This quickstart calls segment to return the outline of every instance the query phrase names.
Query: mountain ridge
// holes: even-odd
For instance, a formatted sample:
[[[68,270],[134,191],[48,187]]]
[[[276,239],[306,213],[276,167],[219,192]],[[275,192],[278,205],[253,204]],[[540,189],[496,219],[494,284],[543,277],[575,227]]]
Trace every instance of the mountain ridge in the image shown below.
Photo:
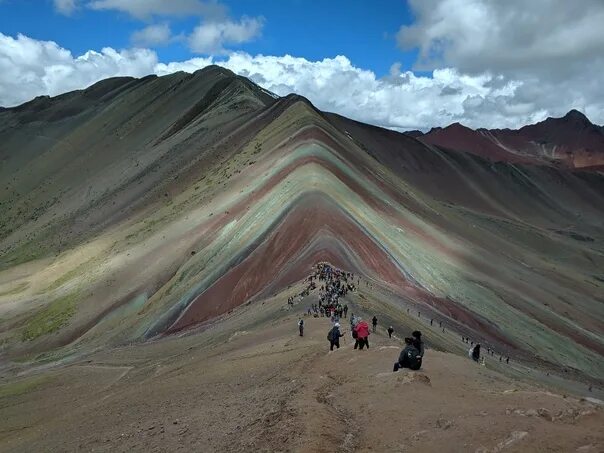
[[[159,339],[202,326],[242,307],[257,304],[305,279],[310,266],[324,259],[361,276],[380,293],[396,315],[404,318],[403,303],[426,316],[445,322],[449,330],[479,339],[520,361],[556,370],[563,366],[578,379],[594,382],[602,375],[601,278],[594,270],[604,264],[603,233],[604,178],[596,172],[579,172],[560,166],[535,164],[535,157],[518,155],[513,162],[427,144],[406,135],[318,110],[304,97],[293,94],[277,99],[250,81],[215,67],[196,73],[102,82],[89,91],[74,92],[27,108],[0,112],[0,118],[16,127],[1,128],[0,209],[0,354],[8,360],[36,357],[59,359],[99,348]],[[467,133],[461,124],[452,129]]]

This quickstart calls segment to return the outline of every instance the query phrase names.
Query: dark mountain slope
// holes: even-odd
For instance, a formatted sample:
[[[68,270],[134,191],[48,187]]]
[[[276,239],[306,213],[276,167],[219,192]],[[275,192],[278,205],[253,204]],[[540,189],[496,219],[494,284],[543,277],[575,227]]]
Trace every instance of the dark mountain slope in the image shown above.
[[[111,213],[124,212],[145,195],[148,203],[153,199],[152,188],[155,196],[195,159],[210,159],[217,150],[210,147],[275,100],[262,90],[230,72],[218,67],[209,67],[192,74],[179,73],[160,78],[152,77],[137,80],[128,78],[112,79],[98,83],[88,89],[49,99],[39,99],[1,113],[0,124],[6,125],[0,132],[2,167],[0,177],[4,184],[0,193],[0,243],[4,264],[19,262],[36,254],[36,250],[11,252],[20,244],[40,235],[55,236],[57,240],[46,253],[63,248],[71,242],[76,217],[81,230],[87,230]],[[92,208],[98,213],[91,221],[82,223],[81,213]],[[197,146],[188,146],[194,140]]]

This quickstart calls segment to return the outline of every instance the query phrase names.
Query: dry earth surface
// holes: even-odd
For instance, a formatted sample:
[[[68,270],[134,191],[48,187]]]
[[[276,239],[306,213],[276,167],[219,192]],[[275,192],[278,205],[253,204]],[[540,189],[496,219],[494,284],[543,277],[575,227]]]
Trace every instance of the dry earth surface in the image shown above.
[[[604,416],[597,402],[559,394],[514,379],[457,355],[428,349],[422,371],[390,372],[402,345],[399,338],[388,339],[382,326],[370,339],[370,350],[354,350],[349,334],[344,337],[340,349],[330,353],[325,337],[330,324],[327,318],[306,318],[306,333],[302,338],[297,335],[297,320],[307,300],[287,311],[282,296],[246,305],[194,332],[137,345],[93,353],[61,365],[53,364],[32,369],[15,369],[0,389],[0,451],[167,451],[307,451],[311,452],[360,451],[494,452],[503,451],[604,451]],[[347,320],[343,320],[344,330],[349,333]]]

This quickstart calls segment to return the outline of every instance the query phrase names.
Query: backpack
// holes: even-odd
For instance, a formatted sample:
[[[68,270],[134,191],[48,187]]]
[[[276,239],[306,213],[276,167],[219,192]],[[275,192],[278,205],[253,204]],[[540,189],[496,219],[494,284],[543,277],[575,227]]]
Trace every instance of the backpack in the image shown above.
[[[411,350],[407,353],[407,357],[409,362],[409,368],[412,370],[418,370],[421,368],[422,362],[422,358],[419,354],[419,350],[418,352],[417,349],[413,348],[415,350]]]
[[[421,368],[422,362],[422,357],[418,355],[413,358],[410,358],[410,369],[413,370],[418,370]]]

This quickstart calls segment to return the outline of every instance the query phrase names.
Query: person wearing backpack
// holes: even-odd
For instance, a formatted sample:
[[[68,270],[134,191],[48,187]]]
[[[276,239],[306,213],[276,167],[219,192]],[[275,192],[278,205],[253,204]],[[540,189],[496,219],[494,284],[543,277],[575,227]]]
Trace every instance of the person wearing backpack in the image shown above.
[[[405,342],[406,346],[401,352],[398,361],[394,363],[393,372],[397,372],[401,368],[408,368],[412,370],[419,370],[421,367],[421,357],[419,354],[419,350],[414,346],[414,342],[413,338],[405,338]]]
[[[299,332],[299,336],[303,337],[304,326],[304,322],[302,318],[300,318],[298,322]]]
[[[339,328],[340,328],[340,324],[339,323],[335,323],[333,327],[330,330],[328,334],[327,338],[330,343],[330,352],[331,350],[332,352],[335,345],[338,350],[340,346],[339,342],[339,339],[344,336],[340,331]]]
[[[368,337],[370,333],[368,324],[364,320],[360,320],[355,326],[354,330],[357,336],[354,348],[355,349],[359,348],[361,351],[365,345],[369,349]]]

